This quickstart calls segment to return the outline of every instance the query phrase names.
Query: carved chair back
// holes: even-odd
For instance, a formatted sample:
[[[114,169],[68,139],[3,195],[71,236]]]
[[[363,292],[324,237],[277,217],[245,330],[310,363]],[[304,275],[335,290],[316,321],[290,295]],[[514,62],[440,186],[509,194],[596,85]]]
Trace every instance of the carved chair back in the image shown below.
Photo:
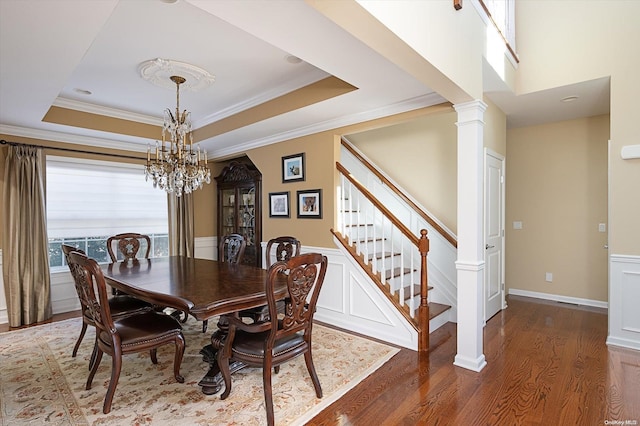
[[[230,234],[223,237],[219,245],[219,261],[231,263],[241,263],[243,259],[246,246],[246,241],[242,235],[238,234]]]
[[[300,255],[301,247],[301,243],[297,238],[290,236],[279,236],[281,237],[274,238],[268,241],[266,248],[267,264],[267,269],[274,263],[280,261],[288,261],[291,257]]]
[[[146,242],[146,249],[144,249],[144,258],[149,258],[151,245],[150,237],[147,235],[136,233],[121,233],[108,238],[107,243],[107,250],[111,259],[111,262],[114,263],[118,261],[118,253],[122,256],[124,261],[128,261],[137,257],[139,251],[142,246],[142,242]],[[117,250],[114,250],[114,245]]]

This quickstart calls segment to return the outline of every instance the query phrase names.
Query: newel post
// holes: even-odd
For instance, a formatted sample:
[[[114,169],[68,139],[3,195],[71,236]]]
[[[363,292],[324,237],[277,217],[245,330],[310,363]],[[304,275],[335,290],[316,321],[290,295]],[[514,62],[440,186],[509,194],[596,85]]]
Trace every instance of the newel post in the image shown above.
[[[421,235],[418,244],[418,248],[421,258],[420,281],[420,304],[418,312],[419,333],[418,352],[427,352],[429,349],[429,318],[428,295],[427,261],[427,254],[429,250],[429,242],[426,229],[422,229],[420,232]]]

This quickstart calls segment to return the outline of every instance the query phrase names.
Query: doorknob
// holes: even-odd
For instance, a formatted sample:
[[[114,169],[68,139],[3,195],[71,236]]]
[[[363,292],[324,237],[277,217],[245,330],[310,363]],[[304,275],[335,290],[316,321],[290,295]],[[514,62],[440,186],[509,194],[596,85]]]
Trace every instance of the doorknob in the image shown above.
[[[486,244],[485,249],[493,248],[496,246],[492,245]]]

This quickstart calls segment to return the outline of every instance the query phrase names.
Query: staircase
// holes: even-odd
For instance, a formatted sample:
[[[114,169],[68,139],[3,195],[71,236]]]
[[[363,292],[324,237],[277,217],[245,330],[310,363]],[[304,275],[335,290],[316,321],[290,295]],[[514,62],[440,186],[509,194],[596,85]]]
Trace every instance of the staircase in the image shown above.
[[[335,164],[341,176],[339,203],[339,216],[337,229],[331,231],[342,246],[406,319],[418,331],[420,352],[428,350],[428,334],[450,320],[455,321],[455,261],[456,257],[455,238],[438,224],[429,218],[433,223],[413,219],[407,215],[407,201],[390,200],[388,193],[390,187],[394,193],[398,188],[379,175],[373,178],[388,188],[373,194],[378,185],[369,182],[365,185],[355,177],[352,168],[365,182],[369,179],[359,169],[365,168],[369,171],[374,167],[344,140],[342,161],[350,165],[349,170],[341,163]],[[438,248],[439,253],[430,253],[427,262],[427,254],[431,249]],[[441,264],[434,264],[432,257]],[[397,194],[395,198],[407,198]],[[425,225],[416,230],[416,225]]]

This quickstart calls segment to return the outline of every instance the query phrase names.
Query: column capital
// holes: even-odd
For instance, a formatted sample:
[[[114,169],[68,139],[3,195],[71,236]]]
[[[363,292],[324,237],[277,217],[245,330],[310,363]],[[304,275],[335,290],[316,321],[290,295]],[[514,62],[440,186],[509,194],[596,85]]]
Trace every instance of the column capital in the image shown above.
[[[454,108],[458,114],[458,119],[456,125],[464,124],[475,121],[479,121],[483,122],[484,113],[487,108],[487,104],[480,100],[475,100],[473,101],[466,102],[453,105]]]

